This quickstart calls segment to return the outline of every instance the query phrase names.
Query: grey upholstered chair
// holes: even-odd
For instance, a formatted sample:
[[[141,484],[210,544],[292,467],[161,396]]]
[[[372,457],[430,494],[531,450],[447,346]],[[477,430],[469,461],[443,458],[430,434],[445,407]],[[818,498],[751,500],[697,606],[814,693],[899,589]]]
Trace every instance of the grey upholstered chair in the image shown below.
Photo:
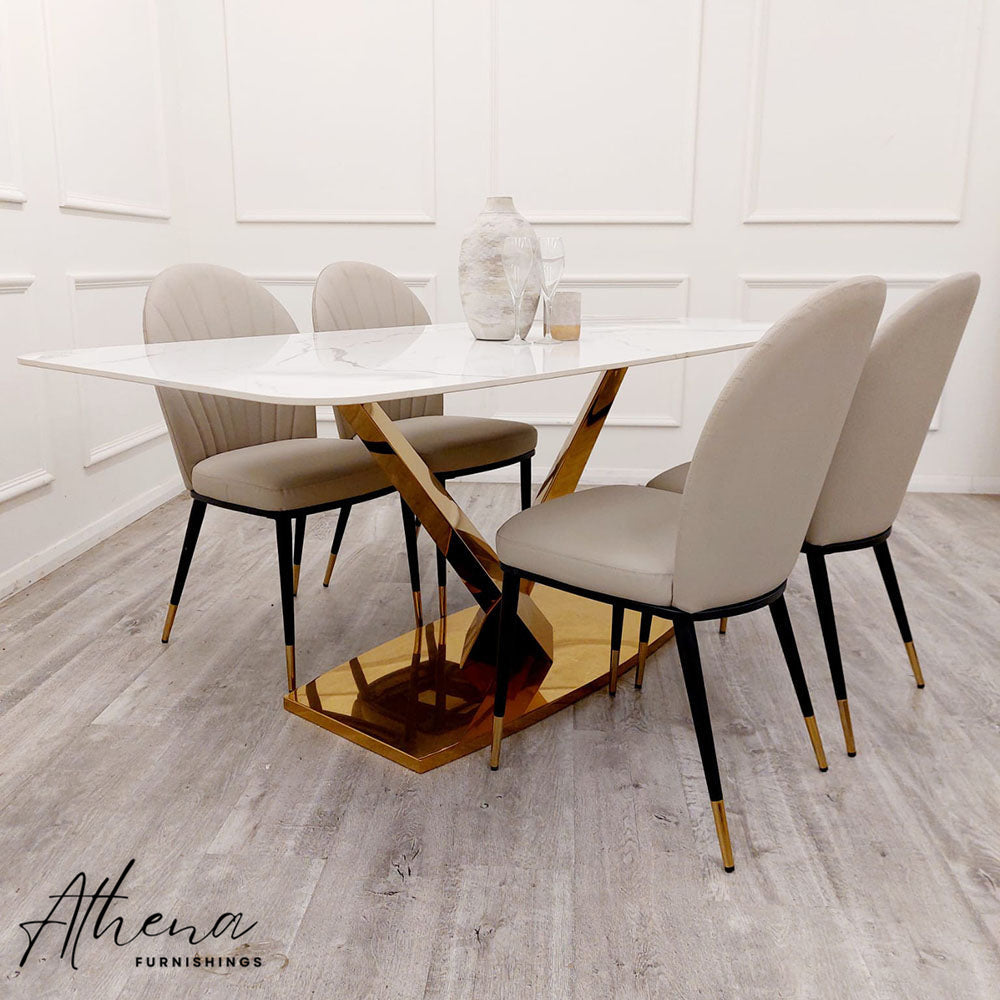
[[[516,515],[500,528],[496,547],[504,570],[491,767],[498,765],[510,665],[506,639],[511,633],[522,579],[529,578],[612,605],[611,693],[615,691],[624,609],[641,611],[642,642],[647,642],[652,615],[671,618],[726,871],[734,864],[694,622],[769,607],[819,766],[825,771],[826,762],[782,592],[814,510],[884,302],[886,284],[879,278],[864,277],[842,282],[818,294],[775,325],[747,355],[720,395],[701,434],[683,494],[637,486],[601,487],[559,498]]]
[[[276,529],[288,689],[295,689],[294,597],[307,515],[395,492],[361,442],[316,438],[315,407],[275,405],[166,388],[156,389],[185,485],[193,500],[161,641],[167,643],[208,504],[274,519]],[[228,268],[204,264],[184,264],[164,270],[149,286],[143,313],[144,338],[149,343],[297,333],[295,323],[277,300],[253,280]],[[294,547],[291,520],[295,520]]]
[[[535,427],[516,421],[443,414],[443,395],[431,395],[407,399],[386,401],[381,404],[439,481],[520,464],[521,509],[531,506],[531,460],[538,440]],[[312,306],[315,331],[376,329],[430,324],[430,319],[421,302],[399,278],[376,265],[360,262],[331,263],[320,273],[315,287]],[[347,505],[341,511],[323,585],[328,585],[350,509]],[[445,556],[437,551],[438,594],[441,616],[446,613]],[[420,592],[418,563],[414,557],[410,562],[411,582],[419,616]],[[349,439],[355,434],[336,411],[337,425],[342,438]]]
[[[979,290],[979,275],[965,272],[940,281],[913,297],[883,323],[875,337],[802,548],[806,555],[849,757],[857,754],[826,564],[826,554],[873,548],[917,686],[923,689],[924,681],[887,542]],[[689,465],[672,468],[647,485],[679,492],[683,491]]]

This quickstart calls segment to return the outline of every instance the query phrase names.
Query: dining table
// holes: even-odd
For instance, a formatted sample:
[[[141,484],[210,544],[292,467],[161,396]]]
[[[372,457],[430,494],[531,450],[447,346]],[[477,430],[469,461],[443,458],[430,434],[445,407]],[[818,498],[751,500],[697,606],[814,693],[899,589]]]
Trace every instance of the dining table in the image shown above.
[[[497,553],[449,491],[438,480],[379,405],[384,401],[537,382],[591,373],[595,381],[533,501],[542,504],[575,491],[629,368],[749,348],[758,340],[765,326],[734,320],[682,319],[673,321],[583,322],[579,341],[547,342],[537,337],[504,342],[475,340],[464,323],[86,348],[22,355],[18,362],[30,366],[267,403],[335,407],[363,443],[468,590],[472,605],[414,628],[330,667],[283,697],[286,711],[420,773],[481,749],[490,742],[502,572]],[[523,582],[511,641],[518,652],[509,687],[504,733],[522,730],[608,684],[611,619],[607,607],[592,599]],[[637,661],[639,615],[628,612],[623,633],[620,673],[633,669]],[[657,619],[647,647],[650,654],[672,636],[670,621]]]

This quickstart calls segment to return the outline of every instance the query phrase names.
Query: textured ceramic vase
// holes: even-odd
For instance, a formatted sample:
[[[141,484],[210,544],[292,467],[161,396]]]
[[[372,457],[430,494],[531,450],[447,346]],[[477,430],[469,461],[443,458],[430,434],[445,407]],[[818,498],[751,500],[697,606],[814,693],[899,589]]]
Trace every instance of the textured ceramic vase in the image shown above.
[[[513,302],[504,272],[501,254],[504,240],[511,236],[528,236],[533,240],[537,260],[538,242],[531,225],[516,210],[511,197],[490,197],[474,224],[462,241],[459,258],[459,289],[464,313],[474,336],[480,340],[511,340],[513,330]],[[517,335],[525,336],[533,321],[539,300],[540,288],[537,270],[533,269],[525,289],[518,318]]]

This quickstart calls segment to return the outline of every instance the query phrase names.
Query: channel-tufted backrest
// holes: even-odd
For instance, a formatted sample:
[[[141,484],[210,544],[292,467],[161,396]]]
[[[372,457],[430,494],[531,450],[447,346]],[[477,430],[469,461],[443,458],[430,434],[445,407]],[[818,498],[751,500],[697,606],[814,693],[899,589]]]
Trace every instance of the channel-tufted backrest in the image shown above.
[[[682,610],[696,612],[747,601],[770,592],[787,579],[794,565],[839,438],[884,303],[886,283],[877,277],[859,277],[836,284],[814,295],[772,327],[744,359],[717,400],[696,447],[684,489],[675,558],[673,604]]]
[[[870,538],[890,527],[897,516],[978,292],[981,278],[975,273],[963,273],[946,278],[911,298],[882,325],[876,335],[805,539],[810,544],[825,545]]]
[[[362,330],[425,325],[430,323],[429,315],[415,294],[395,275],[375,265],[362,262],[339,262],[328,265],[319,275],[314,291],[312,305],[314,331]],[[380,404],[392,420],[443,413],[443,396],[439,394],[405,399],[384,401]],[[341,438],[351,438],[354,433],[335,409],[337,423]]]
[[[264,287],[233,269],[207,264],[182,264],[164,270],[152,281],[146,296],[143,314],[144,337],[146,344],[297,333],[296,325],[282,305]],[[210,456],[235,449],[273,441],[316,436],[315,408],[261,403],[214,395],[157,387],[157,393],[186,488],[191,489],[191,471],[197,463]]]

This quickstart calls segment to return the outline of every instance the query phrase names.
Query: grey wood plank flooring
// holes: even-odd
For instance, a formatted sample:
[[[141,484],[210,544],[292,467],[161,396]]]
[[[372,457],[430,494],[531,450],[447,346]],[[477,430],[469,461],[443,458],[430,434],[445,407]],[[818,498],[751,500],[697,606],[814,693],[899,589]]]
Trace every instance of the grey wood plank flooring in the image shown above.
[[[675,649],[669,645],[650,660],[642,693],[625,677],[616,700],[596,695],[506,741],[502,771],[490,773],[482,752],[420,777],[284,713],[280,706],[284,676],[273,532],[270,522],[211,509],[169,646],[158,639],[188,503],[172,501],[0,606],[0,996],[40,998],[462,998],[909,998],[991,1000],[1000,994],[1000,570],[1000,497],[911,495],[890,542],[928,685],[917,691],[870,551],[833,556],[829,563],[859,752],[847,759],[804,564],[792,576],[787,597],[831,767],[819,774],[767,612],[736,618],[723,638],[706,622],[699,632],[737,865],[732,876],[723,874]],[[330,590],[319,586],[336,515],[310,518],[297,609],[299,671],[308,677],[409,627],[411,612],[398,502],[389,497],[354,510]],[[60,958],[54,929],[18,969],[26,940],[17,923],[38,918],[76,871],[113,880],[131,857],[137,859],[120,912],[131,929],[153,909],[206,929],[223,910],[239,910],[258,925],[244,937],[189,946],[160,937],[117,949],[103,940],[83,943],[77,972]],[[488,537],[517,506],[515,486],[456,484],[453,492]],[[135,968],[135,957],[194,955],[260,957],[259,969]],[[421,538],[425,607],[436,608],[433,549]],[[452,575],[449,606],[471,603]]]

